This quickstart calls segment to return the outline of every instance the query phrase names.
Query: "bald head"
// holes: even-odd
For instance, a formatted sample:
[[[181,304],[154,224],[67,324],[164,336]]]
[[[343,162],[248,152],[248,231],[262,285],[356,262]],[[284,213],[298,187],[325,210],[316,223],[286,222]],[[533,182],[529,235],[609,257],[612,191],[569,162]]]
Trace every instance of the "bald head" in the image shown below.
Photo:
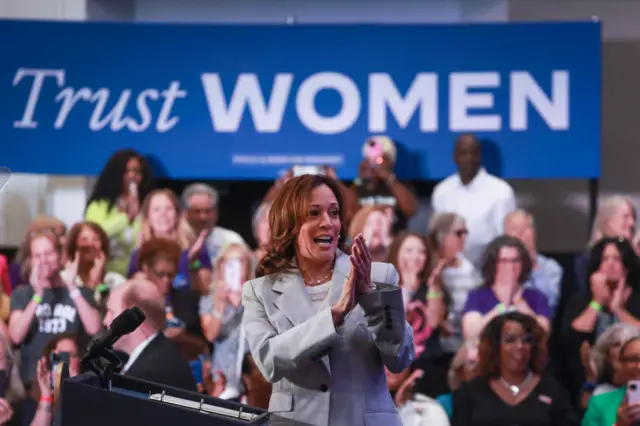
[[[145,279],[140,278],[136,278],[116,287],[111,292],[107,304],[107,312],[104,323],[108,327],[113,319],[125,310],[135,306],[141,309],[147,318],[142,325],[157,331],[164,329],[165,317],[165,300],[155,284]]]
[[[533,216],[525,210],[521,209],[517,209],[506,215],[504,222],[504,234],[520,239],[532,254],[536,252],[534,220]]]
[[[480,143],[474,135],[466,134],[459,137],[456,141],[454,152],[454,161],[456,164],[461,180],[466,184],[470,182],[475,176],[479,170],[481,165],[481,150]]]

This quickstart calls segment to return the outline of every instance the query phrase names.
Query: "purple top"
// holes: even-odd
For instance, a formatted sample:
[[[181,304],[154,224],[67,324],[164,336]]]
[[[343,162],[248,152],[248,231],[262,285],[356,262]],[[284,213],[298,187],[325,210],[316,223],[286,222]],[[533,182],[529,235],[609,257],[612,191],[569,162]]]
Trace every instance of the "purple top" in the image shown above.
[[[186,287],[190,285],[189,274],[190,270],[188,258],[188,254],[189,250],[183,250],[181,254],[178,266],[178,272],[172,284],[173,289],[178,289]],[[198,260],[200,263],[200,268],[207,269],[213,269],[207,248],[203,246],[199,254]],[[137,272],[139,272],[138,265],[138,256],[139,250],[135,249],[131,255],[128,273],[128,277],[130,278]]]
[[[484,315],[491,311],[494,307],[500,303],[492,289],[488,287],[481,287],[470,291],[463,311],[463,315],[469,312],[477,312]],[[547,299],[543,293],[536,289],[530,288],[526,288],[523,292],[522,296],[532,310],[539,316],[543,316],[549,319],[551,318],[551,313]]]
[[[9,277],[11,284],[12,291],[16,287],[21,284],[29,284],[27,280],[23,277],[21,269],[21,264],[15,261],[9,264]]]

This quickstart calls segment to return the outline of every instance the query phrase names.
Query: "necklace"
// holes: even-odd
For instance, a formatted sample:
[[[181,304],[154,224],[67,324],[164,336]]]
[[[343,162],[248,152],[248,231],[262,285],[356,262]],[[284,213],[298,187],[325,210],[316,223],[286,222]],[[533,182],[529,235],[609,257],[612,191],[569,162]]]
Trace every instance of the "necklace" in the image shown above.
[[[327,282],[329,280],[333,273],[333,268],[330,272],[321,278],[316,280],[304,280],[306,285],[310,286],[314,286],[323,283]]]
[[[514,397],[517,397],[521,391],[530,381],[533,377],[533,373],[529,372],[525,379],[521,384],[517,386],[509,383],[501,377],[500,378],[500,383],[511,392]]]

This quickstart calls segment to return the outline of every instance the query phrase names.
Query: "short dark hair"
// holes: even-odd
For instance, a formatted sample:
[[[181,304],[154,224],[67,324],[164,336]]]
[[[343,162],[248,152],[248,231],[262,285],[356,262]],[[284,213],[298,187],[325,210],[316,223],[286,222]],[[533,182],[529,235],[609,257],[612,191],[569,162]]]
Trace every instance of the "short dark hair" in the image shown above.
[[[515,248],[518,252],[521,263],[521,272],[517,283],[522,284],[528,280],[533,266],[529,253],[521,241],[517,238],[505,235],[503,235],[494,239],[487,247],[482,267],[482,274],[484,281],[484,285],[489,287],[493,286],[496,275],[497,265],[499,258],[500,250],[505,247]]]
[[[153,238],[144,242],[139,249],[137,268],[141,270],[143,265],[149,266],[160,259],[165,259],[176,264],[176,268],[179,264],[181,252],[181,248],[178,242],[164,238]]]
[[[620,254],[621,260],[627,272],[626,283],[637,290],[640,279],[640,260],[634,250],[630,242],[622,237],[606,237],[599,240],[592,248],[589,255],[589,259],[587,269],[587,282],[589,282],[589,277],[595,272],[599,270],[605,249],[609,245],[614,245]],[[591,291],[589,285],[589,295]]]
[[[502,332],[505,322],[512,321],[520,323],[527,333],[531,333],[534,339],[532,349],[529,368],[533,372],[539,374],[543,372],[547,365],[548,358],[547,337],[545,332],[533,317],[517,312],[509,312],[493,318],[485,327],[480,336],[477,372],[480,376],[487,377],[499,377],[501,373],[500,368],[500,348],[502,341]]]

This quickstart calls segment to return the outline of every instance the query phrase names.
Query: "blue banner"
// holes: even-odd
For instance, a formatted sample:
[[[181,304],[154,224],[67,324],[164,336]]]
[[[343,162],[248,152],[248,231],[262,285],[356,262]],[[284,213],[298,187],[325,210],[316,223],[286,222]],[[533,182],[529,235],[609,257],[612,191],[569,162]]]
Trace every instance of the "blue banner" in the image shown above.
[[[596,178],[600,173],[601,40],[599,23],[500,24],[416,26],[370,25],[326,26],[224,26],[0,21],[0,102],[1,164],[17,172],[97,175],[112,152],[129,146],[154,158],[165,176],[175,178],[241,179],[271,179],[291,165],[321,164],[334,166],[342,179],[356,176],[366,137],[384,133],[398,142],[398,178],[440,179],[455,171],[451,152],[457,135],[471,131],[487,142],[486,157],[505,178]]]

